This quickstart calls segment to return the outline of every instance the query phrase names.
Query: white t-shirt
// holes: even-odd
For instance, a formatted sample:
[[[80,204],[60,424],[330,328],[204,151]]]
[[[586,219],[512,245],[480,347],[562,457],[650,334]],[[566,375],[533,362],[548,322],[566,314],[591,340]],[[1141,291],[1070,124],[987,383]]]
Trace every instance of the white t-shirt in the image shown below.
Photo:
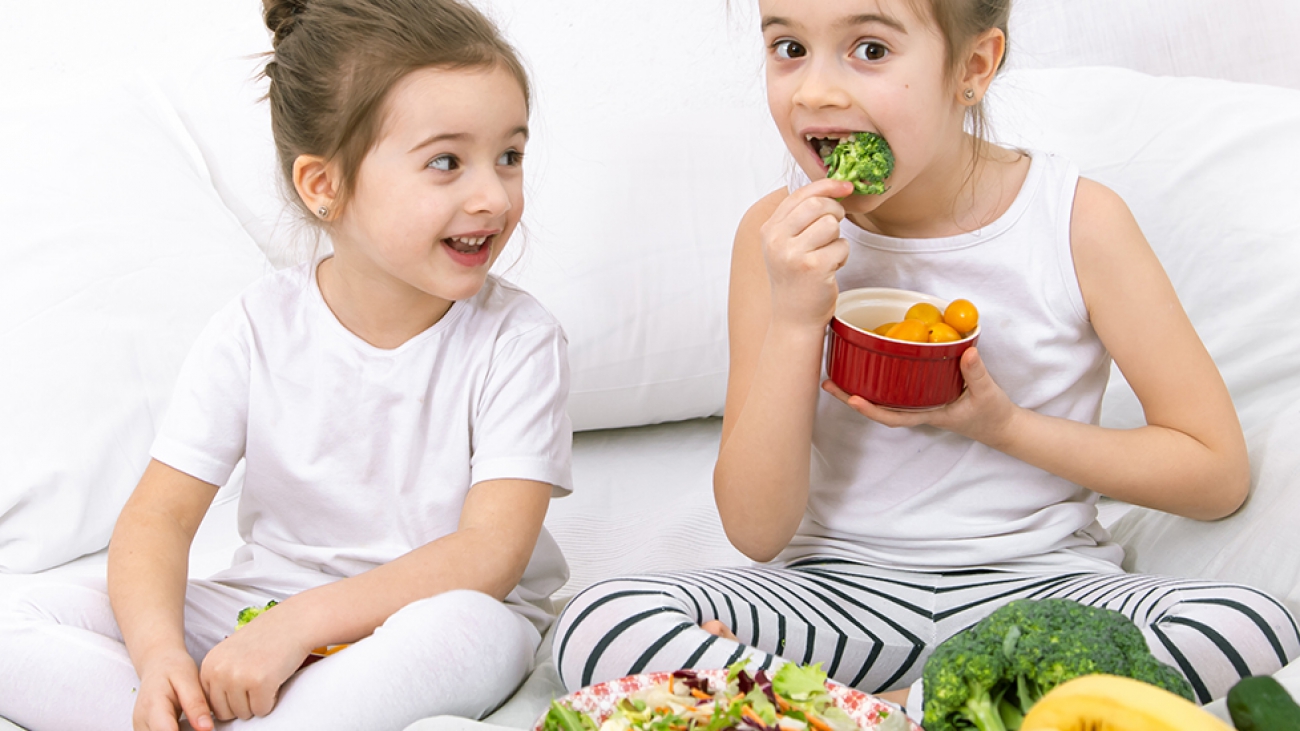
[[[1030,570],[1118,571],[1124,553],[1097,522],[1096,493],[963,436],[930,427],[890,429],[863,417],[828,394],[821,393],[815,422],[810,492],[806,514],[796,536],[778,558],[783,563],[811,556],[834,556],[895,568],[942,571],[978,567]],[[1090,323],[1074,269],[1069,229],[1079,171],[1068,159],[1033,152],[1027,179],[1006,213],[981,230],[935,239],[901,239],[870,233],[845,220],[840,230],[852,245],[849,260],[836,276],[841,291],[862,287],[889,287],[924,292],[947,300],[966,298],[979,308],[982,327],[978,348],[991,376],[1017,405],[1047,415],[1095,425],[1110,370],[1111,358]]]
[[[238,512],[242,546],[222,580],[248,580],[269,576],[293,576],[301,588],[359,574],[455,531],[467,492],[477,482],[519,478],[551,484],[557,497],[571,492],[571,425],[565,409],[569,383],[565,336],[558,322],[529,295],[492,276],[472,299],[455,302],[440,321],[395,349],[375,348],[345,328],[326,305],[314,275],[317,262],[269,274],[217,314],[196,342],[181,371],[169,410],[150,453],[154,459],[211,484],[223,485],[242,458],[246,468]],[[567,580],[567,567],[553,539],[543,532],[525,576],[506,602],[543,629],[550,620],[549,595]]]

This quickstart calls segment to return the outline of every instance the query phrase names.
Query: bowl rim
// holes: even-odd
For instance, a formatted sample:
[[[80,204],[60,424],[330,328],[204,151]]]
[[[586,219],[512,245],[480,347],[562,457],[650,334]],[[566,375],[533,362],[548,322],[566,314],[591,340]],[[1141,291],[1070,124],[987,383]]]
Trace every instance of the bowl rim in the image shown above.
[[[953,300],[945,300],[939,297],[911,290],[881,287],[864,287],[841,291],[837,297],[835,311],[831,323],[832,329],[837,324],[851,333],[866,336],[869,342],[877,342],[882,344],[915,346],[924,350],[970,344],[979,336],[983,324],[978,322],[976,327],[958,340],[942,343],[896,340],[856,326],[840,317],[841,307],[851,300],[864,298],[871,295],[881,295],[906,301],[909,300],[914,304],[925,302],[935,305],[942,313]],[[855,342],[843,332],[836,333],[858,347],[865,347]]]

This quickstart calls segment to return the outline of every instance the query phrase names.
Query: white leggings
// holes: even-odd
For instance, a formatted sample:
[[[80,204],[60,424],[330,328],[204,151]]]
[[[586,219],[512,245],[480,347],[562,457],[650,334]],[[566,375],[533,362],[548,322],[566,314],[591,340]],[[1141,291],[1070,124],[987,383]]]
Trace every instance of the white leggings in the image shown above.
[[[453,591],[413,603],[393,614],[373,635],[299,671],[282,688],[275,710],[266,717],[217,725],[221,729],[401,729],[420,718],[446,714],[480,719],[507,699],[529,672],[540,637],[533,625],[497,600],[474,591]],[[54,580],[47,577],[0,577],[0,676],[0,715],[33,731],[48,729],[130,729],[138,677],[131,663],[112,612],[103,580]],[[266,591],[208,581],[191,581],[187,592],[185,618],[187,649],[197,663],[231,631],[239,609],[285,598]]]

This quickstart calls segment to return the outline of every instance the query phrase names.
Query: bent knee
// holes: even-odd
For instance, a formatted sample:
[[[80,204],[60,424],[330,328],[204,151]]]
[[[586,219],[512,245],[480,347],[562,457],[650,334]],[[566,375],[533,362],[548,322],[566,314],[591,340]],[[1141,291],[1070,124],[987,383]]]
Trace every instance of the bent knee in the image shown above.
[[[3,591],[0,591],[0,625],[27,624],[43,624],[75,626],[102,633],[112,633],[117,627],[106,590],[93,584],[53,581],[46,577],[11,577],[5,577]]]

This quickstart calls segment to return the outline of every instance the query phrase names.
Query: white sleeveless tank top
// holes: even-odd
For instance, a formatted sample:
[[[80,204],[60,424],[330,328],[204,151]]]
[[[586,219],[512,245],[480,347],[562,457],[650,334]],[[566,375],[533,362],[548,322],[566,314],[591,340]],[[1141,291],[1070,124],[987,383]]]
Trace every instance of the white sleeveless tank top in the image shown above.
[[[842,558],[890,568],[932,571],[987,567],[1026,571],[1049,570],[1118,571],[1124,552],[1097,522],[1096,493],[967,438],[931,427],[891,429],[870,421],[822,391],[814,428],[810,495],[805,516],[795,537],[775,561],[778,565],[813,556]],[[1090,324],[1073,265],[1069,226],[1079,172],[1071,162],[1049,154],[1032,153],[1028,176],[1009,210],[989,226],[969,233],[935,239],[898,239],[867,232],[846,220],[840,230],[851,246],[850,258],[837,276],[841,291],[861,287],[890,287],[925,292],[944,299],[967,298],[979,308],[982,328],[979,349],[990,373],[1014,403],[1046,415],[1097,424],[1111,359]]]

